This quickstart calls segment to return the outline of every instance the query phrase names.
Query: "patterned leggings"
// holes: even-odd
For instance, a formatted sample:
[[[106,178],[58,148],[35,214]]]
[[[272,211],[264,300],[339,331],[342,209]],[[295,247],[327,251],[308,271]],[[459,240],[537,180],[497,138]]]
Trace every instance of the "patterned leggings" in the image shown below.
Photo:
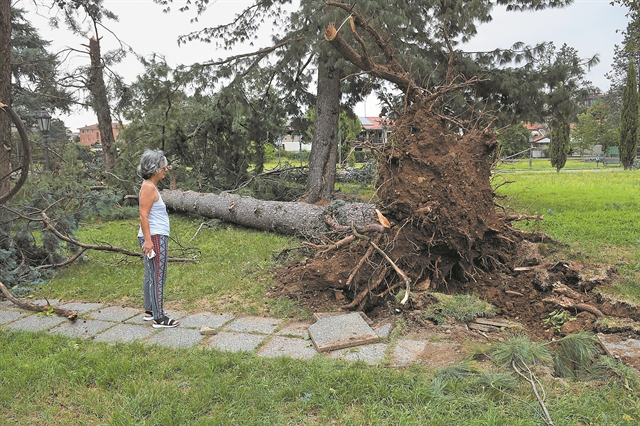
[[[152,235],[151,238],[153,243],[156,256],[150,259],[143,255],[145,272],[143,284],[144,304],[145,311],[152,312],[154,319],[160,320],[166,316],[163,309],[163,292],[166,279],[168,244],[169,237],[165,235]],[[141,247],[144,243],[144,238],[139,237],[138,241]]]

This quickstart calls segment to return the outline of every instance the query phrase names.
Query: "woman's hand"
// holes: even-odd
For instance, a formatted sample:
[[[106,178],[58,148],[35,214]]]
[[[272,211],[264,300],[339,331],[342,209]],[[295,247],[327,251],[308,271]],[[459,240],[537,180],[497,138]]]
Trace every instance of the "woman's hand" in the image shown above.
[[[154,246],[152,241],[150,240],[146,240],[146,238],[142,246],[143,255],[148,256],[154,251]]]

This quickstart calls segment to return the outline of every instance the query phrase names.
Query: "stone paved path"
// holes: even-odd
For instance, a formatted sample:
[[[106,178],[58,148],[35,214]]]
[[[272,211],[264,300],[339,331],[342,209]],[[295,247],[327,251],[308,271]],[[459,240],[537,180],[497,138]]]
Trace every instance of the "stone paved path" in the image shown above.
[[[129,307],[79,302],[57,304],[57,300],[49,302],[53,305],[78,312],[78,320],[71,322],[59,316],[40,315],[19,308],[8,301],[1,301],[0,306],[0,332],[7,330],[40,331],[110,343],[135,341],[175,348],[198,346],[225,351],[254,351],[258,356],[267,357],[285,356],[305,360],[319,355],[351,361],[362,361],[374,365],[383,363],[400,366],[419,362],[427,342],[412,340],[400,340],[392,346],[388,338],[391,327],[387,325],[373,330],[381,338],[379,342],[325,352],[318,352],[309,335],[309,327],[314,323],[259,317],[248,317],[206,312],[170,312],[172,317],[180,320],[180,327],[154,330],[150,321],[143,321],[141,310]],[[200,330],[203,326],[217,330],[215,335],[201,335]],[[34,304],[45,305],[46,301],[33,301]]]

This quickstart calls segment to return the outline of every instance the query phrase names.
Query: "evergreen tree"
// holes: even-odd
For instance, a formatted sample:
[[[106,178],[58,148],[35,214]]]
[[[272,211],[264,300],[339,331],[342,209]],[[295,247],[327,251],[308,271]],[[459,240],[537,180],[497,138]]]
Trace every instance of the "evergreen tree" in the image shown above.
[[[550,143],[549,152],[551,164],[555,167],[557,172],[558,172],[565,166],[570,146],[570,127],[569,122],[564,116],[560,115],[554,118],[552,125],[553,126],[550,138]]]
[[[637,78],[633,59],[630,63],[624,90],[620,132],[619,148],[620,160],[625,170],[629,169],[632,166],[637,154],[638,142],[638,93]]]

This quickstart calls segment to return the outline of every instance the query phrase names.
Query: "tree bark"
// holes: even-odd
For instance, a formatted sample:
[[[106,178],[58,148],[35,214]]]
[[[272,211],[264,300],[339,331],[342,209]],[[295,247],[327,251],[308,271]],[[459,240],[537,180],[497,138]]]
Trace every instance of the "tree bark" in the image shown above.
[[[10,62],[11,44],[11,34],[12,30],[11,21],[10,0],[0,0],[0,102],[10,106],[12,102],[11,95],[11,66]],[[12,147],[11,140],[11,119],[9,115],[0,111],[0,195],[9,193],[11,168],[10,156]]]
[[[223,193],[219,195],[177,190],[162,190],[162,197],[168,208],[181,212],[198,214],[204,217],[220,219],[232,223],[252,228],[288,235],[316,236],[322,233],[333,230],[324,220],[325,215],[329,215],[345,225],[365,226],[376,221],[375,205],[365,203],[336,203],[323,207],[301,202],[289,202],[267,201],[227,193]]]
[[[320,57],[318,71],[318,88],[314,129],[314,135],[309,162],[309,176],[304,200],[308,203],[315,203],[321,200],[331,200],[333,195],[335,179],[338,140],[337,135],[341,93],[340,88],[340,72],[331,63],[336,61],[324,50]]]
[[[115,142],[112,127],[112,121],[105,82],[104,82],[102,61],[99,40],[93,37],[89,41],[89,47],[91,63],[89,74],[89,82],[88,86],[93,99],[93,107],[98,119],[98,126],[101,138],[102,148],[105,170],[107,172],[112,172],[115,167],[116,156],[115,151]]]

